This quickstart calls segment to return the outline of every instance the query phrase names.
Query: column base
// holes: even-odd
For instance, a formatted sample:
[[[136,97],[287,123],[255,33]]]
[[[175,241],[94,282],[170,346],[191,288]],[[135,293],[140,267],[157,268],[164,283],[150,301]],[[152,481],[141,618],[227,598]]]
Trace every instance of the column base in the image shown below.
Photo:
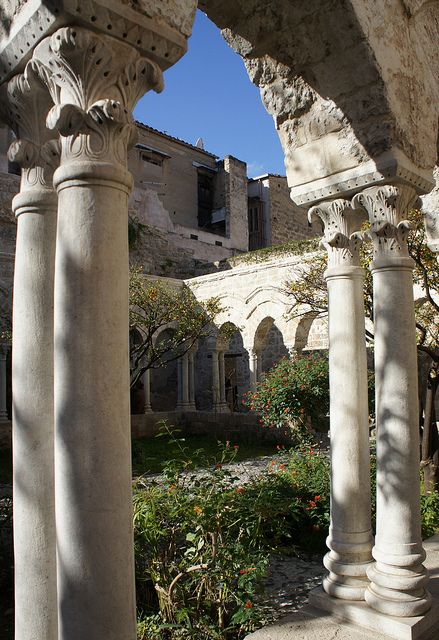
[[[330,573],[323,580],[323,588],[326,593],[331,596],[339,599],[353,601],[364,601],[365,597],[365,593],[369,583],[368,579],[354,578],[348,578],[344,576],[335,575]]]
[[[216,405],[214,405],[213,410],[214,412],[221,413],[231,413],[229,406],[225,403],[219,403]]]
[[[177,411],[185,412],[187,411],[191,411],[191,407],[190,407],[189,403],[180,403],[182,404],[178,404],[175,409]]]
[[[331,613],[335,619],[352,623],[361,628],[372,630],[376,633],[383,633],[396,640],[430,640],[432,631],[439,622],[439,598],[436,599],[431,610],[426,615],[407,618],[386,615],[370,608],[366,602],[342,600],[338,598],[332,597],[325,593],[322,587],[318,587],[310,592],[309,599],[309,604],[318,609]]]
[[[407,567],[401,566],[395,566],[381,562],[375,562],[368,569],[368,576],[370,580],[370,584],[364,598],[369,606],[382,613],[402,617],[412,617],[424,614],[431,608],[431,597],[426,588],[428,581],[428,572],[422,564]]]

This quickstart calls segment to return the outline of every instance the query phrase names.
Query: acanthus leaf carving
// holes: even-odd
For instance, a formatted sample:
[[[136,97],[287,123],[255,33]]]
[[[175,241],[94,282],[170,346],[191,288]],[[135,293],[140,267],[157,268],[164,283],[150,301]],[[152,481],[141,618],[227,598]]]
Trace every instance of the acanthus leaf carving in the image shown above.
[[[4,89],[3,117],[16,134],[17,139],[12,142],[8,151],[8,158],[23,167],[21,190],[37,188],[50,188],[53,171],[58,163],[59,154],[57,141],[53,139],[53,133],[48,130],[45,123],[45,117],[52,104],[51,98],[47,88],[40,78],[37,65],[31,60],[27,64],[23,73],[13,77]]]
[[[364,240],[364,234],[360,232],[362,217],[358,210],[354,208],[348,200],[342,199],[338,199],[330,201],[325,201],[311,208],[309,211],[308,217],[311,222],[317,218],[321,220],[324,226],[324,235],[320,245],[328,251],[328,266],[359,266],[360,262],[359,252],[361,245]]]
[[[408,185],[402,184],[395,185],[380,185],[367,188],[362,192],[354,196],[353,200],[354,206],[360,207],[369,215],[370,229],[367,234],[368,238],[373,244],[375,258],[409,257],[407,242],[408,235],[413,226],[409,221],[403,218],[415,204],[417,197],[415,189]]]
[[[100,35],[83,28],[66,27],[61,29],[38,45],[34,54],[39,66],[39,76],[46,84],[55,103],[48,116],[47,122],[50,129],[56,129],[62,136],[62,161],[77,160],[92,160],[126,166],[128,146],[135,141],[135,128],[132,117],[132,109],[135,103],[147,89],[161,90],[163,86],[161,70],[155,62],[140,57],[134,48],[104,35]]]

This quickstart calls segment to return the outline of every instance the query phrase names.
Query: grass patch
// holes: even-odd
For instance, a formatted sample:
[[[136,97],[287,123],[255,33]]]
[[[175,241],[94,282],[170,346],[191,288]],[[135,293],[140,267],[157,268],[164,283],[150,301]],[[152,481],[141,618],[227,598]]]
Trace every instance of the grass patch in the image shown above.
[[[185,436],[178,434],[173,430],[174,436],[171,441],[167,434],[160,437],[149,439],[139,439],[132,442],[133,475],[137,476],[147,473],[161,473],[164,465],[171,460],[176,460],[182,463],[193,459],[195,467],[201,448],[203,452],[203,460],[208,459],[214,464],[218,457],[218,438],[211,435],[197,435]],[[277,454],[276,445],[272,443],[248,443],[233,439],[230,443],[231,448],[237,445],[235,462],[237,462],[264,456]]]

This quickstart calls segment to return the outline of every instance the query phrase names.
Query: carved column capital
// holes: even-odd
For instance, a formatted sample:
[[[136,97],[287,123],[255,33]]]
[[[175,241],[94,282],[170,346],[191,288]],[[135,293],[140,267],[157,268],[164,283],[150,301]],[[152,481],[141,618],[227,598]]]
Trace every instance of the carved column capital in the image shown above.
[[[371,225],[367,236],[372,240],[374,248],[374,258],[382,260],[398,258],[408,258],[407,237],[413,225],[405,217],[410,208],[414,206],[418,196],[414,188],[408,185],[397,184],[399,185],[385,185],[369,187],[354,197],[352,201],[354,206],[362,208],[367,214]]]
[[[360,266],[359,249],[363,241],[364,234],[360,233],[360,229],[363,218],[362,213],[347,200],[343,199],[326,201],[314,206],[309,211],[308,216],[310,223],[319,218],[324,224],[324,235],[321,244],[328,252],[328,267],[355,266]]]
[[[18,138],[12,142],[8,151],[8,157],[10,161],[19,164],[23,170],[22,177],[21,192],[47,189],[51,188],[53,172],[58,165],[59,159],[59,143],[56,135],[46,127],[46,116],[53,104],[49,92],[39,76],[35,62],[31,60],[27,64],[23,73],[13,77],[8,84],[2,87],[2,118],[11,128]]]
[[[134,47],[120,42],[110,36],[102,35],[80,27],[66,27],[60,29],[37,45],[34,54],[34,60],[41,78],[47,86],[54,104],[47,117],[47,125],[49,129],[58,131],[62,137],[62,163],[89,161],[114,165],[126,168],[128,146],[135,142],[136,131],[131,112],[138,99],[150,88],[158,92],[163,88],[162,71],[156,62],[140,56]]]

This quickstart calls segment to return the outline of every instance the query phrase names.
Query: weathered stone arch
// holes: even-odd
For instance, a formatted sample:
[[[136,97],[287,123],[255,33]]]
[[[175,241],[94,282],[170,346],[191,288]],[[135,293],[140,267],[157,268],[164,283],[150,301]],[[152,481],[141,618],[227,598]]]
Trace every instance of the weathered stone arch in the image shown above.
[[[243,57],[252,81],[260,87],[263,101],[274,118],[284,150],[288,179],[291,187],[363,165],[370,161],[388,177],[398,172],[394,165],[400,163],[410,174],[410,163],[430,171],[437,159],[436,139],[439,109],[439,87],[438,82],[439,54],[434,44],[439,36],[439,9],[437,3],[410,0],[406,2],[381,0],[371,3],[360,0],[334,0],[322,3],[317,0],[307,2],[283,0],[279,2],[203,0],[198,4],[216,24],[223,29],[226,40]],[[303,191],[293,191],[298,202],[306,202]],[[363,173],[373,173],[373,166],[363,166]],[[423,188],[432,178],[425,174]]]

